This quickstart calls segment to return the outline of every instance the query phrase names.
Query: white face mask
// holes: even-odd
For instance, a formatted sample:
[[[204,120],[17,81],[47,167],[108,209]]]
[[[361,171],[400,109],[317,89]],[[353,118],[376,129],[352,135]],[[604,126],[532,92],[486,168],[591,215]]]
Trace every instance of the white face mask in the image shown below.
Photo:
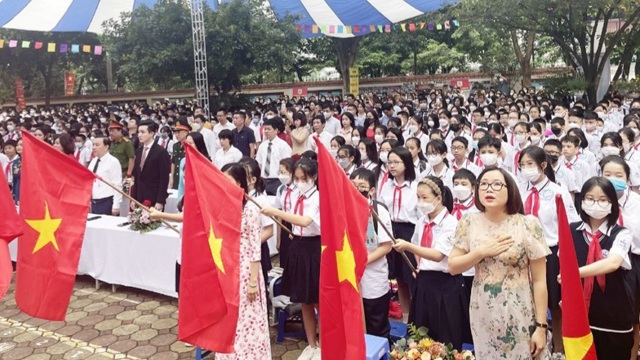
[[[434,124],[434,121],[430,120],[429,120],[427,124],[428,124],[428,127],[433,128]]]
[[[581,127],[576,123],[570,123],[567,125],[569,129],[577,128]]]
[[[518,120],[516,119],[510,119],[509,118],[508,123],[509,128],[513,128],[518,122]]]
[[[471,195],[471,190],[469,187],[462,185],[457,185],[453,187],[452,192],[454,197],[459,200],[463,201],[468,199]]]
[[[529,182],[533,182],[539,179],[540,175],[540,172],[538,168],[526,168],[521,170],[522,174]]]
[[[349,166],[349,159],[339,159],[338,162],[341,168],[346,170]]]
[[[201,126],[200,123],[196,123],[194,122],[192,126],[194,131],[196,131],[200,130]]]
[[[10,132],[14,131],[15,127],[14,125],[7,125],[7,130]]]
[[[428,162],[431,166],[435,166],[440,164],[443,160],[441,156],[435,155],[431,155],[427,157]]]
[[[332,157],[336,158],[337,156],[338,151],[334,149],[329,149],[330,153],[331,153]]]
[[[498,156],[497,154],[487,153],[483,154],[481,154],[480,157],[481,160],[485,166],[493,166],[497,164]]]
[[[582,210],[588,215],[593,218],[597,220],[603,219],[611,213],[611,202],[604,209],[596,203],[590,206],[583,201],[582,204]]]
[[[441,128],[446,128],[449,124],[449,120],[447,119],[440,119],[439,122]]]
[[[374,135],[375,142],[378,144],[381,144],[384,140],[384,136],[380,134],[375,134],[377,135]]]
[[[416,207],[423,215],[427,215],[433,212],[434,211],[436,206],[432,203],[426,203],[418,201],[416,205]]]
[[[314,187],[314,183],[312,182],[297,182],[297,186],[301,194],[304,194]]]
[[[532,135],[531,137],[530,135],[530,140],[532,144],[539,144],[541,140],[541,137],[536,135]]]
[[[272,115],[266,115],[266,119],[270,119],[269,120],[274,118],[276,116]]]
[[[368,156],[366,151],[360,151],[361,159],[361,160],[365,161],[368,160]]]
[[[384,151],[382,152],[380,152],[379,157],[381,162],[386,164],[388,161],[388,152]]]
[[[357,146],[359,143],[361,139],[360,137],[352,137],[352,144],[355,146]]]
[[[640,135],[640,130],[636,128],[632,128],[632,130],[634,133],[636,137]]]
[[[330,112],[324,112],[323,114],[325,118],[325,119],[329,119],[331,117],[332,113]]]
[[[546,116],[546,112],[544,111],[540,111],[540,118],[545,118]]]
[[[619,155],[620,153],[620,149],[614,146],[605,146],[601,148],[601,153],[602,151],[603,156],[615,155]]]
[[[627,153],[630,151],[631,147],[631,143],[624,143],[623,146],[624,152]]]
[[[413,134],[418,131],[418,126],[416,125],[409,125],[407,128],[407,129],[409,133],[409,134]]]
[[[278,177],[282,184],[286,185],[290,183],[291,179],[291,176],[288,174],[280,174]]]
[[[527,136],[526,135],[518,134],[515,137],[515,139],[518,144],[522,144],[523,143],[527,140]]]

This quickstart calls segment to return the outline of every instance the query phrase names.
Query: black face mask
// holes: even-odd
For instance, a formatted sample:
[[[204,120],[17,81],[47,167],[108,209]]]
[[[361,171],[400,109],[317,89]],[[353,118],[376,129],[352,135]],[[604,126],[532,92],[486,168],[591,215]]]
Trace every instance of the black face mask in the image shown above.
[[[369,191],[360,191],[360,192],[365,198],[369,199]]]
[[[562,130],[561,128],[552,128],[552,131],[555,136],[559,136],[561,134]]]
[[[454,133],[459,131],[460,129],[460,125],[458,124],[452,124],[448,127],[450,127],[451,131],[455,132]]]
[[[555,155],[548,155],[548,157],[552,164],[558,163],[556,162],[559,160],[559,156]]]
[[[640,115],[640,108],[633,108],[629,110],[629,114],[638,115]]]

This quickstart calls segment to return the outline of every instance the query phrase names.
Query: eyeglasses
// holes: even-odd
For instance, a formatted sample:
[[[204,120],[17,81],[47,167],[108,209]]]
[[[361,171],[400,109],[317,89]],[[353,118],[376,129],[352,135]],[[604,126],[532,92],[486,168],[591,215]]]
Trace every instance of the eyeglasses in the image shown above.
[[[389,161],[387,162],[388,166],[396,166],[404,163],[401,161]]]
[[[356,187],[358,191],[363,192],[369,192],[370,190],[370,188],[366,187]]]
[[[452,151],[458,151],[463,150],[466,148],[463,146],[453,146],[451,147]]]
[[[611,202],[608,200],[603,200],[587,199],[583,199],[583,203],[589,206],[593,206],[595,204],[602,208],[607,208]]]
[[[546,155],[549,156],[558,156],[562,153],[554,151],[553,151],[550,151],[546,152]]]
[[[490,188],[494,191],[498,191],[502,190],[505,185],[506,187],[506,184],[501,182],[495,182],[491,183],[485,182],[480,182],[478,188],[479,186],[479,190],[484,191],[488,190],[490,186]]]

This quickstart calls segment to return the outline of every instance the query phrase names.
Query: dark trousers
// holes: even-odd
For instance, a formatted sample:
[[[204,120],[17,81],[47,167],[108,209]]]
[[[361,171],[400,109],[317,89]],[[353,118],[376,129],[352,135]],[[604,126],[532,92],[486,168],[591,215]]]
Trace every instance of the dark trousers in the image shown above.
[[[180,282],[181,266],[182,265],[177,262],[176,261],[175,268],[175,291],[179,294]]]
[[[591,329],[594,338],[594,342],[598,359],[609,360],[626,360],[630,358],[631,350],[633,343],[633,332],[623,333],[615,333],[599,331],[594,329]]]
[[[282,184],[279,178],[266,178],[264,179],[265,183],[265,190],[266,194],[271,196],[275,196],[278,188]]]
[[[363,305],[365,318],[366,330],[367,334],[385,338],[389,338],[390,334],[389,311],[390,294],[388,293],[377,299],[363,299]]]
[[[105,198],[99,199],[91,199],[91,213],[95,214],[106,215],[112,215],[113,201],[113,196]]]

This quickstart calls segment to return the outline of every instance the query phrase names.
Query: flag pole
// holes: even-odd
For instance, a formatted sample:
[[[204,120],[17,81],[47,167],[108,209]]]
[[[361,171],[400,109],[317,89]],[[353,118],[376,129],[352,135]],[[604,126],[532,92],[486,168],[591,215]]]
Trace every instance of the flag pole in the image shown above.
[[[387,228],[382,222],[379,217],[376,211],[371,207],[370,209],[372,214],[374,218],[380,225],[391,239],[394,245],[398,242],[397,241],[390,231]],[[399,252],[410,269],[411,269],[412,273],[417,274],[417,271],[413,265],[408,258],[405,252],[401,251],[402,252]]]
[[[293,236],[294,234],[278,220],[274,217],[273,216],[269,216],[275,223],[291,235]],[[249,195],[245,193],[245,197],[254,204],[255,204],[261,211],[263,207],[252,197]]]
[[[145,211],[150,212],[150,208],[149,208],[145,206],[125,192],[118,188],[114,185],[105,180],[101,177],[100,176],[96,176],[98,180],[102,181],[105,184],[122,195],[123,196],[127,198]],[[180,235],[180,231],[167,221],[165,220],[160,220],[162,223],[166,225],[166,226]]]

